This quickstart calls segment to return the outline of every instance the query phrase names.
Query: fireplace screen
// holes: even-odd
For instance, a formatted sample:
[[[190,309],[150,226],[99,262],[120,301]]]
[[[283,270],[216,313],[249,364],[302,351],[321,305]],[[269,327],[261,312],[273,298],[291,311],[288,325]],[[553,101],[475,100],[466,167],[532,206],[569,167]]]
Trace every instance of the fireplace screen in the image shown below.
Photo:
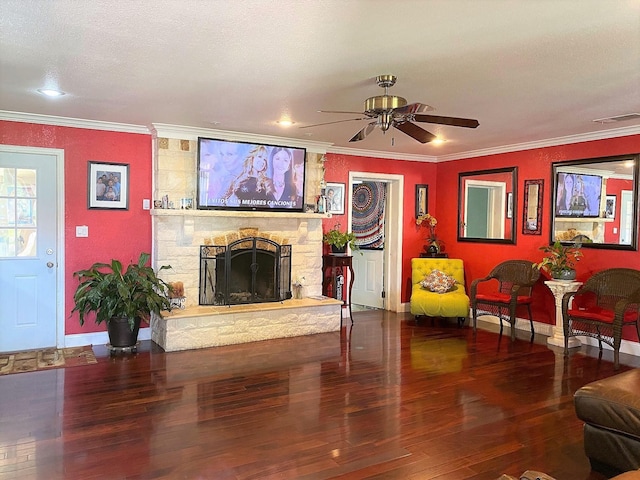
[[[200,246],[200,305],[229,305],[280,301],[291,298],[291,245],[281,245],[269,239],[258,237],[251,237],[238,240],[226,246]]]

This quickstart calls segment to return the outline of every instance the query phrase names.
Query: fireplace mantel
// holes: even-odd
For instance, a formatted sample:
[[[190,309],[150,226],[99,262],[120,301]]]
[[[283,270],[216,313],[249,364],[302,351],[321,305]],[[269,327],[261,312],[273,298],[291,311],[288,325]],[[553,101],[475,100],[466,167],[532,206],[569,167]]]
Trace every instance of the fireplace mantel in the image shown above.
[[[150,215],[157,216],[169,216],[192,217],[216,217],[253,218],[310,219],[317,219],[330,218],[333,216],[330,213],[326,214],[313,213],[291,212],[253,211],[217,210],[178,209],[152,209]]]

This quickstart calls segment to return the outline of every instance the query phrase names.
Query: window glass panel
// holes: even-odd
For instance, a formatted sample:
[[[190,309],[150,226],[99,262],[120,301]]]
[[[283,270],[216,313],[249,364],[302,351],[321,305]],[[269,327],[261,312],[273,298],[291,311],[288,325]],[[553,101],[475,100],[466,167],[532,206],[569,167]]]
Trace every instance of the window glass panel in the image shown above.
[[[17,196],[22,197],[36,197],[36,171],[33,169],[17,169],[17,185],[16,192]]]
[[[36,226],[35,208],[36,204],[36,199],[16,199],[17,205],[17,225]]]
[[[17,256],[27,256],[32,257],[36,255],[37,248],[36,239],[36,229],[18,229],[17,245],[18,249]]]
[[[0,168],[0,196],[13,196],[15,193],[15,168]]]
[[[0,229],[0,257],[11,257],[15,255],[15,229]]]
[[[1,198],[0,196],[0,227],[15,226],[15,199]]]

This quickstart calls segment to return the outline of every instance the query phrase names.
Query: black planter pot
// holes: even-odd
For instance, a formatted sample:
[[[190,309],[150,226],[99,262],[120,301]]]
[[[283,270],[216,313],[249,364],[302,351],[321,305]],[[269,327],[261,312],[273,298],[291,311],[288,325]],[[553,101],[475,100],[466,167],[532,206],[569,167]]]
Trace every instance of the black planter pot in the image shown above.
[[[555,272],[552,273],[552,278],[563,281],[572,281],[576,279],[576,270],[572,269],[566,269],[568,270],[563,270]]]
[[[345,245],[342,247],[338,247],[334,245],[331,245],[331,250],[333,254],[345,254],[347,249],[347,246]]]
[[[134,326],[133,331],[130,327],[128,319],[124,317],[112,318],[108,323],[107,330],[111,347],[132,347],[136,345],[137,341],[140,324],[140,318],[136,318],[134,321]]]

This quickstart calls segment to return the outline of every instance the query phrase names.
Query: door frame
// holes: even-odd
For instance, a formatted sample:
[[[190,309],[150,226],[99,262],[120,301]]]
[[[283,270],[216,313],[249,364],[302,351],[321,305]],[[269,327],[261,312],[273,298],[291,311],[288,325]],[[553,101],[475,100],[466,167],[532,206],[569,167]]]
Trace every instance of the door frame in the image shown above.
[[[349,175],[348,194],[346,199],[348,203],[347,216],[347,223],[350,227],[352,220],[352,207],[353,185],[364,181],[385,182],[388,186],[387,194],[388,196],[386,218],[387,229],[383,259],[383,272],[384,277],[383,288],[386,297],[384,304],[385,311],[403,312],[403,306],[401,301],[402,281],[402,247],[403,233],[402,229],[403,207],[404,176],[400,175],[350,171]]]
[[[57,265],[56,270],[56,292],[55,296],[56,306],[55,310],[56,314],[56,345],[59,349],[65,347],[64,299],[65,289],[65,253],[64,194],[64,149],[58,149],[0,144],[0,151],[10,153],[22,154],[45,155],[54,156],[56,165],[56,253],[55,260]]]

